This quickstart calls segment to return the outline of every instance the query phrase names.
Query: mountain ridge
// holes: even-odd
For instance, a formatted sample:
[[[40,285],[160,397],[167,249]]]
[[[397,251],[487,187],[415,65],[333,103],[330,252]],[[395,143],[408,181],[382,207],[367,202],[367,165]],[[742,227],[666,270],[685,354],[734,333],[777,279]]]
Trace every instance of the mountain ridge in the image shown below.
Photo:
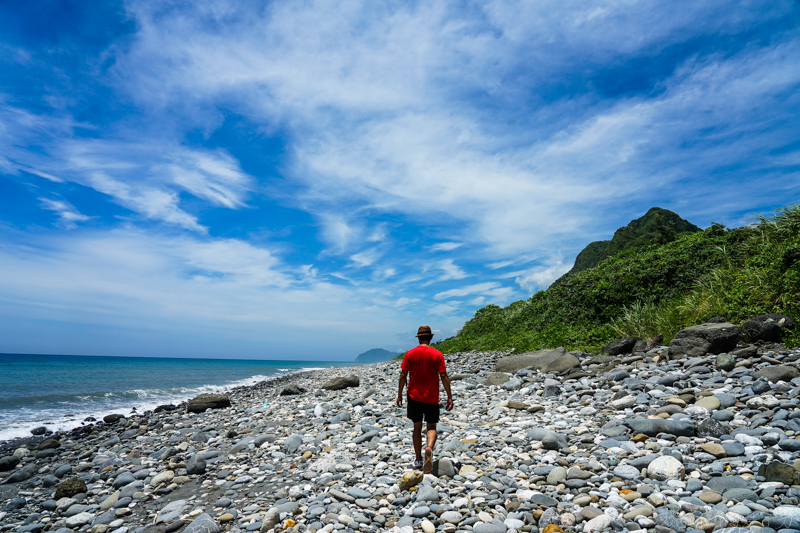
[[[699,227],[684,219],[674,212],[658,207],[651,207],[643,217],[632,220],[628,225],[618,228],[610,240],[592,241],[577,255],[572,269],[553,283],[558,284],[568,277],[578,272],[590,269],[598,265],[603,261],[623,251],[655,244],[663,244],[673,241],[678,234],[702,231]]]
[[[363,363],[371,363],[389,361],[400,355],[400,352],[393,352],[379,348],[374,348],[360,354],[355,358],[354,362]]]

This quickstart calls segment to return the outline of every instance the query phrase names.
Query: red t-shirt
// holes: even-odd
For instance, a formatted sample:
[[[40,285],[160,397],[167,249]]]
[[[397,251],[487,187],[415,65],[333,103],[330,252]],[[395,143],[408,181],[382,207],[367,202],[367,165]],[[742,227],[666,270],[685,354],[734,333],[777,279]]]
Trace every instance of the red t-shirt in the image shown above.
[[[410,378],[408,385],[408,396],[416,401],[428,404],[439,404],[439,372],[446,372],[446,368],[443,354],[434,348],[426,345],[420,345],[407,352],[400,367],[409,372]]]

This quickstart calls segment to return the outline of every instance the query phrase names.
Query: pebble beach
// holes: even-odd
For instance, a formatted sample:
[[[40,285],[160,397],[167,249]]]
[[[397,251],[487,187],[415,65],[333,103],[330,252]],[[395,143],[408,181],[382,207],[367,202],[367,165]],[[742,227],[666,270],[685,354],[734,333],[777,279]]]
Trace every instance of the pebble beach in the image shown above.
[[[800,530],[800,351],[762,342],[720,354],[670,356],[666,346],[616,356],[549,350],[521,356],[503,352],[470,352],[445,355],[456,405],[452,412],[442,412],[432,474],[412,470],[411,424],[395,403],[400,361],[299,373],[145,413],[125,416],[115,413],[71,431],[37,435],[0,444],[0,532],[172,533],[364,531],[474,533],[647,531],[652,532],[788,533]]]

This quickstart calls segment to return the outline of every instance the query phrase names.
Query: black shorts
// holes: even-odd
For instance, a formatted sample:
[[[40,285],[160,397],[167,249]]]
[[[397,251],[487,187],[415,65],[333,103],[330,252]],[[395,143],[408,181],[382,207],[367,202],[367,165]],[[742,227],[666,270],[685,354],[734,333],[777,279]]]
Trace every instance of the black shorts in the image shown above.
[[[440,409],[439,404],[429,404],[416,401],[407,396],[407,416],[411,421],[415,423],[423,421],[423,417],[427,423],[438,423],[440,415]]]

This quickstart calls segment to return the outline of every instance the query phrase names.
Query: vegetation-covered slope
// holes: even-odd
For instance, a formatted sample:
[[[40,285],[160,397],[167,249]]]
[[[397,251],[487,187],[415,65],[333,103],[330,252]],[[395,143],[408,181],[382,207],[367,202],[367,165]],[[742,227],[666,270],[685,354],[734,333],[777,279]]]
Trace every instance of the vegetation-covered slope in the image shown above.
[[[774,217],[761,219],[752,226],[728,230],[719,224],[700,232],[678,234],[672,242],[629,249],[601,262],[598,266],[567,276],[547,290],[502,308],[493,304],[482,308],[464,326],[457,336],[438,342],[435,347],[445,352],[504,349],[513,348],[519,351],[559,346],[575,349],[594,349],[619,336],[634,335],[643,338],[662,333],[668,342],[679,329],[721,315],[737,323],[767,312],[780,312],[796,317],[800,316],[800,207],[794,206],[779,211]],[[796,344],[800,337],[796,331],[786,342]]]
[[[682,218],[674,212],[654,206],[643,216],[630,222],[627,226],[617,229],[611,240],[592,242],[578,254],[573,267],[567,275],[593,268],[606,259],[626,250],[657,244],[663,244],[673,241],[678,234],[700,231],[700,228]]]

